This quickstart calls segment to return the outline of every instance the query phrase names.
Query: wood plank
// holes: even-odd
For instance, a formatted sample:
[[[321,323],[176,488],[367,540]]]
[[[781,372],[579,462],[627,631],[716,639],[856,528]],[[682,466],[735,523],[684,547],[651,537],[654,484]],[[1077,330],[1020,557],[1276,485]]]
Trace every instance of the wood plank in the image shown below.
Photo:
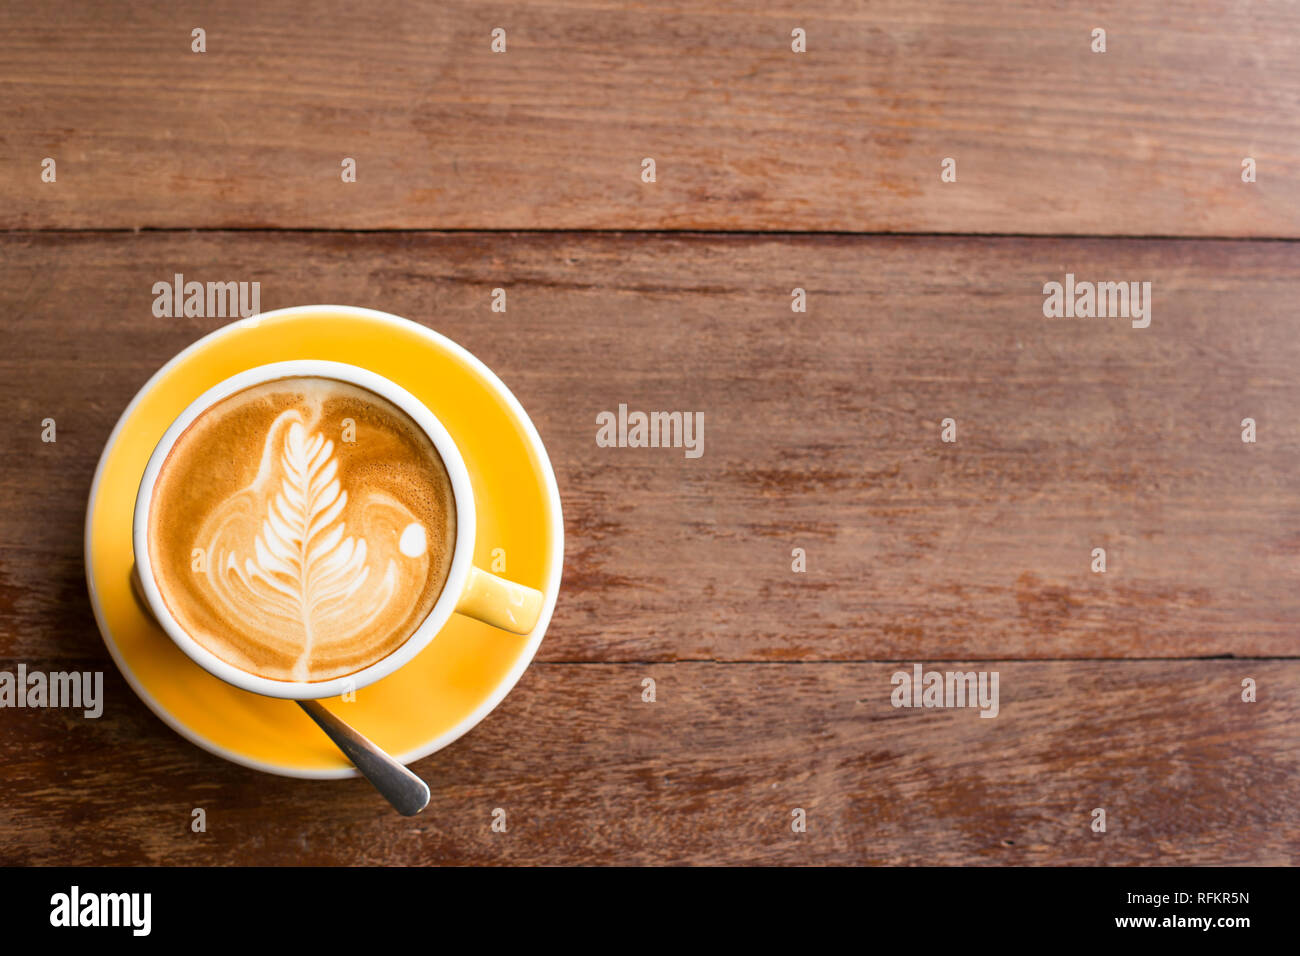
[[[179,272],[199,280],[261,281],[265,309],[325,300],[381,307],[431,325],[469,348],[502,376],[536,421],[556,468],[566,516],[566,574],[543,660],[795,660],[1287,656],[1297,653],[1300,487],[1300,345],[1293,305],[1300,294],[1300,261],[1292,244],[1228,242],[389,234],[12,235],[0,240],[0,402],[7,411],[0,437],[0,654],[82,657],[100,646],[85,596],[80,556],[84,503],[101,444],[134,392],[167,358],[225,320],[152,317],[152,284]],[[1101,279],[1152,281],[1152,325],[1143,330],[1122,319],[1044,319],[1041,285],[1068,272]],[[595,415],[625,402],[631,409],[703,411],[706,427],[703,457],[688,460],[681,449],[597,448]],[[809,313],[790,313],[791,287],[809,290]],[[508,314],[490,312],[491,289],[508,287]],[[1242,444],[1240,421],[1256,418],[1259,443]],[[38,440],[45,416],[58,420],[57,444]],[[1092,548],[1107,548],[1107,573],[1091,572]],[[957,443],[940,441],[940,422],[956,419]],[[807,573],[791,572],[794,547],[807,550]]]
[[[998,670],[1000,712],[991,720],[970,709],[895,709],[890,703],[892,664],[535,664],[497,712],[451,748],[414,765],[434,791],[429,808],[419,818],[401,819],[362,781],[309,782],[270,777],[226,763],[190,745],[149,714],[114,671],[106,676],[107,710],[99,720],[84,721],[61,711],[10,711],[0,723],[0,851],[6,864],[339,864],[804,863],[875,864],[1294,864],[1300,860],[1297,735],[1300,731],[1300,661],[1198,662],[995,662],[942,668]],[[1240,702],[1240,681],[1249,675],[1259,682],[1259,703]],[[641,702],[641,681],[656,679],[657,702]],[[790,829],[794,808],[807,811],[807,833]],[[1093,809],[1107,810],[1106,833],[1092,832]],[[506,810],[506,833],[491,833],[492,812]],[[206,833],[189,829],[196,806],[206,812]]]
[[[79,0],[58,5],[7,4],[0,18],[0,228],[197,227],[442,228],[606,228],[1264,236],[1300,236],[1300,7],[1280,0],[1253,3],[1247,12],[1192,0],[1102,0],[1085,11],[1026,0],[888,0],[865,7],[854,0],[829,0],[795,9],[735,0],[649,5],[618,0],[558,0],[486,7],[468,0],[383,0],[315,3],[311,11],[252,0],[199,4],[135,3],[126,17],[113,5]],[[339,165],[346,156],[357,160],[357,183],[342,184]],[[507,53],[490,52],[491,30],[507,29]],[[807,30],[808,53],[790,52],[793,28]],[[957,183],[939,181],[944,157],[957,159]],[[1257,160],[1258,183],[1241,182],[1242,158]],[[207,30],[207,53],[191,53],[191,30]],[[657,160],[657,183],[639,180],[644,157]],[[57,161],[57,183],[41,182],[43,158]],[[1108,30],[1105,54],[1090,50],[1095,27]]]

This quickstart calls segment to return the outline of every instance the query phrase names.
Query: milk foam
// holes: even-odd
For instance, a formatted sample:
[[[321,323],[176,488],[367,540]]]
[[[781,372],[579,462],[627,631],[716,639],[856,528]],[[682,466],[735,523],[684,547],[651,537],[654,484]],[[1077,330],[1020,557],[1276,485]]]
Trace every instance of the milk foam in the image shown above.
[[[454,509],[444,467],[426,436],[400,410],[371,393],[328,380],[293,379],[241,392],[223,424],[220,405],[203,414],[172,451],[155,495],[157,532],[162,570],[155,569],[169,607],[187,632],[214,654],[250,672],[280,680],[319,681],[351,673],[391,653],[427,615],[445,579],[454,532]],[[200,477],[196,462],[210,449],[220,458],[232,435],[243,440],[245,466],[232,481],[219,482],[206,493],[173,487],[182,475],[166,480],[176,455],[191,481]],[[191,549],[184,549],[184,535],[165,534],[188,519]],[[188,557],[197,551],[206,558],[206,571],[195,572]],[[335,441],[350,422],[356,431],[355,442]]]

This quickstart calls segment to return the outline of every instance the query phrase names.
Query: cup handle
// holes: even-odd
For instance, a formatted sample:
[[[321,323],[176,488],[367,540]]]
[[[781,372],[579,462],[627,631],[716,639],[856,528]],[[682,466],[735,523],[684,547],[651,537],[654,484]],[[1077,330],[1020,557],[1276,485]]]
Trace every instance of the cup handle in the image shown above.
[[[471,567],[469,578],[456,608],[456,612],[516,634],[528,634],[534,629],[539,619],[544,598],[541,592],[494,575],[477,567]],[[154,615],[142,588],[136,567],[132,565],[130,576],[131,590],[140,606],[151,619]]]
[[[471,567],[468,579],[455,610],[459,613],[516,634],[528,634],[533,630],[539,620],[544,600],[542,592],[496,576],[477,567]]]

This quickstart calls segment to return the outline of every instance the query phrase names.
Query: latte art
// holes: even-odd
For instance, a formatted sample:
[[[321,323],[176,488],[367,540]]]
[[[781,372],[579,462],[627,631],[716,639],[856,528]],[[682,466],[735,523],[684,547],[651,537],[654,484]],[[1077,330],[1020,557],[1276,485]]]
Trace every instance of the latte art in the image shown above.
[[[350,674],[390,654],[416,629],[435,603],[449,568],[455,516],[447,472],[427,436],[396,405],[355,386],[325,379],[285,379],[239,392],[205,412],[177,441],[160,475],[151,516],[151,559],[167,605],[187,633],[219,658],[250,672],[278,680],[321,681]]]
[[[279,460],[247,489],[217,506],[198,536],[217,566],[209,582],[231,625],[248,633],[261,633],[299,654],[289,677],[307,680],[314,643],[355,642],[382,617],[405,619],[427,573],[428,558],[406,559],[401,565],[381,548],[368,548],[366,538],[344,537],[346,527],[340,517],[349,497],[340,488],[332,444],[317,434],[308,435],[296,410],[283,413],[273,426],[267,440],[266,464],[276,446],[283,445]],[[379,542],[394,537],[391,529],[412,523],[414,516],[399,502],[375,490],[366,490],[370,500],[360,512]]]

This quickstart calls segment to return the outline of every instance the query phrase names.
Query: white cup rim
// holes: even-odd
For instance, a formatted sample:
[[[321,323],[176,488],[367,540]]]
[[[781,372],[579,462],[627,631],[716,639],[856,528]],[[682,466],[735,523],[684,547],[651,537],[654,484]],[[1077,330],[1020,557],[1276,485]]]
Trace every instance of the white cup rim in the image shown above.
[[[333,697],[359,689],[395,672],[422,651],[445,626],[459,601],[472,566],[476,526],[476,517],[472,486],[464,460],[451,435],[433,413],[411,393],[385,377],[361,367],[331,361],[306,359],[277,362],[254,367],[229,377],[201,394],[176,417],[156,445],[141,479],[133,517],[133,553],[139,581],[153,616],[172,640],[187,656],[218,678],[242,689],[268,697],[287,699],[315,699]],[[333,379],[360,386],[387,399],[411,417],[430,438],[448,471],[456,512],[456,541],[448,576],[431,611],[406,641],[389,655],[349,675],[319,682],[279,681],[253,674],[223,660],[191,638],[170,613],[154,578],[148,545],[148,523],[154,488],[162,466],[179,436],[203,413],[220,400],[252,386],[288,377],[315,377]]]

